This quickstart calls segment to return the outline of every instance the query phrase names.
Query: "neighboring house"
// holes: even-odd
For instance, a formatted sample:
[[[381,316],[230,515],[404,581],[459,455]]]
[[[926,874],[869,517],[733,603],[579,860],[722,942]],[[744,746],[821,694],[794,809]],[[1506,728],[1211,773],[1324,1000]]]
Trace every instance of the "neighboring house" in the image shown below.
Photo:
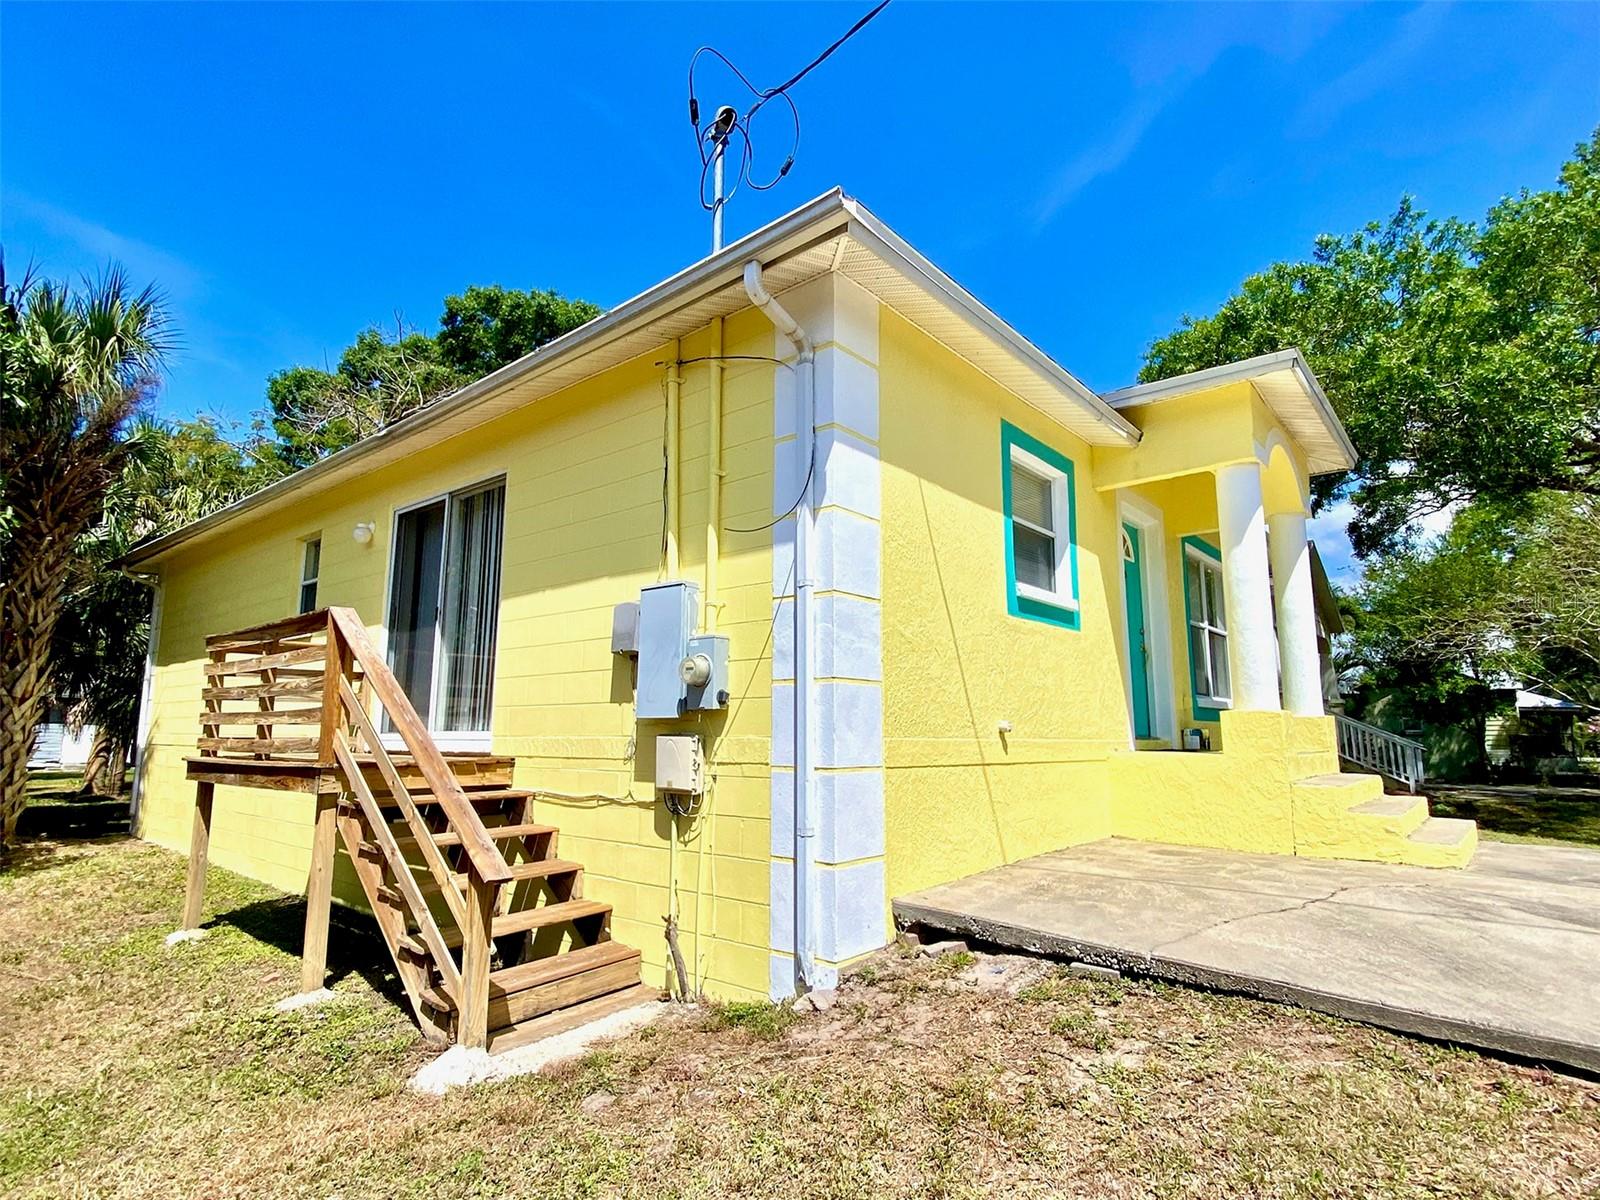
[[[1313,543],[1310,547],[1310,564],[1317,623],[1317,645],[1323,702],[1325,710],[1330,713],[1344,714],[1345,702],[1340,685],[1339,674],[1333,656],[1332,639],[1346,631],[1338,601],[1316,547]]]
[[[1588,712],[1583,706],[1572,701],[1513,686],[1494,690],[1495,710],[1484,721],[1484,750],[1490,765],[1503,768],[1514,764],[1532,770],[1576,772],[1579,768],[1575,728]]]
[[[31,769],[67,769],[85,766],[87,762],[95,734],[95,726],[85,725],[75,734],[71,731],[64,710],[53,705],[37,728],[28,763]]]
[[[786,995],[891,940],[891,897],[1070,844],[1117,836],[1269,852],[1459,865],[1473,853],[1474,829],[1386,800],[1372,776],[1338,775],[1305,531],[1310,477],[1351,467],[1356,454],[1306,363],[1296,350],[1098,396],[850,199],[834,190],[423,412],[230,508],[135,550],[126,564],[158,587],[149,727],[140,758],[140,834],[174,848],[188,845],[194,794],[183,760],[194,753],[206,638],[330,604],[355,608],[443,748],[509,755],[541,821],[560,827],[561,854],[585,864],[585,896],[611,904],[615,936],[643,949],[646,981],[667,978],[661,919],[675,907],[692,979],[716,996]],[[305,886],[313,809],[310,797],[218,789],[212,860],[289,890]],[[655,791],[658,735],[699,734],[708,785],[676,827]],[[677,679],[685,634],[713,631],[727,643],[704,642],[711,681],[686,694]],[[1188,729],[1205,732],[1210,753],[1179,753]],[[635,664],[628,608],[645,599]],[[661,634],[665,610],[692,628]]]

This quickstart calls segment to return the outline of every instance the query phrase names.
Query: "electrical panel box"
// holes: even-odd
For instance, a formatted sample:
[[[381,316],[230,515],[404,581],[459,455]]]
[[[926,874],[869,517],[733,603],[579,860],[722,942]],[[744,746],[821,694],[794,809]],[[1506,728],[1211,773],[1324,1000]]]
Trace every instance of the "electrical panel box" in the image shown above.
[[[639,648],[639,627],[640,607],[638,602],[623,602],[614,606],[611,640],[611,651],[615,654],[637,655]]]
[[[685,688],[685,709],[691,711],[707,711],[725,708],[729,700],[728,662],[729,643],[727,636],[702,634],[689,638],[681,673]]]
[[[687,690],[682,678],[682,667],[697,621],[699,603],[697,586],[688,582],[670,582],[645,587],[640,594],[638,632],[638,673],[636,697],[636,714],[639,719],[675,719],[683,715]]]
[[[655,787],[661,791],[699,795],[704,792],[704,765],[701,742],[699,735],[659,735],[656,739],[656,758]]]

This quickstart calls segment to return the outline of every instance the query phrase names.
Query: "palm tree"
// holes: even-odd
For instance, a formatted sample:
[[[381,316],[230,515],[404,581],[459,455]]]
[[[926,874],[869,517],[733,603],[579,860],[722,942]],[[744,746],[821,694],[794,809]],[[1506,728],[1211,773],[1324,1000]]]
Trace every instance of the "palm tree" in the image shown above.
[[[120,472],[128,451],[127,429],[153,389],[168,342],[165,306],[151,287],[136,293],[118,267],[76,290],[27,275],[18,286],[8,285],[0,262],[0,851],[11,844],[26,795],[28,752],[47,697],[51,646],[62,598],[82,536],[100,524],[106,493]]]

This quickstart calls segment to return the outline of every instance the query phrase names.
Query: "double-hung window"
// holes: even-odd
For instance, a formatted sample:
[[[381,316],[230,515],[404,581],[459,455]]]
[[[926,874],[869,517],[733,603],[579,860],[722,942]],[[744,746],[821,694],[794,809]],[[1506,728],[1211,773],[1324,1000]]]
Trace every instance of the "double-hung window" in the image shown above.
[[[1214,548],[1195,538],[1185,538],[1184,544],[1185,603],[1189,632],[1191,679],[1197,717],[1214,719],[1218,709],[1229,707],[1231,695],[1228,661],[1227,628],[1220,557]]]
[[[1002,425],[1002,458],[1008,601],[1009,613],[1077,629],[1079,620],[1072,461],[1008,423]]]
[[[303,614],[315,611],[317,607],[321,541],[320,536],[303,541],[302,566],[299,593],[299,613]]]

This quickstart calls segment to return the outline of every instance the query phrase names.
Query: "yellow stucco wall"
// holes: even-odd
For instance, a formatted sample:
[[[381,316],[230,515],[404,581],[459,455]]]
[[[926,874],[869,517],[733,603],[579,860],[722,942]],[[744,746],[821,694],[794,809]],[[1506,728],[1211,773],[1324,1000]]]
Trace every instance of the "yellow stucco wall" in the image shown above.
[[[1121,620],[1115,501],[1089,484],[1090,448],[886,309],[881,320],[884,719],[887,886],[890,896],[1111,832],[1104,759],[1112,748],[1127,745],[1126,698],[1111,617]],[[1011,616],[1007,609],[1000,422],[1011,422],[1073,461],[1076,471],[1080,631]]]
[[[1113,836],[1275,853],[1445,864],[1470,858],[1471,845],[1442,852],[1408,841],[1427,807],[1397,815],[1351,811],[1382,793],[1376,777],[1339,774],[1331,720],[1298,718],[1279,712],[1196,717],[1189,661],[1183,538],[1194,536],[1218,544],[1215,468],[1270,453],[1262,475],[1268,513],[1304,502],[1305,458],[1247,384],[1148,406],[1136,416],[1146,440],[1134,451],[1092,449],[887,310],[881,324],[884,705],[887,892],[897,895],[1067,845]],[[1015,616],[1007,610],[1001,424],[1009,421],[1073,462],[1080,627],[1072,629]],[[1121,495],[1159,511],[1161,542],[1166,597],[1147,597],[1166,630],[1176,729],[1199,724],[1211,733],[1214,754],[1133,750],[1126,683],[1126,629],[1119,536]]]
[[[183,779],[182,757],[194,753],[204,636],[283,617],[295,611],[302,538],[320,533],[323,541],[319,603],[354,606],[376,635],[381,634],[395,508],[503,473],[506,511],[492,732],[492,752],[516,756],[516,783],[593,799],[537,799],[536,819],[560,826],[561,854],[586,864],[585,895],[614,904],[613,936],[643,950],[647,982],[667,980],[662,918],[668,909],[670,821],[653,795],[653,736],[668,723],[635,724],[628,664],[610,653],[611,608],[661,577],[664,348],[331,491],[309,496],[284,513],[233,527],[225,537],[180,551],[160,565],[163,593],[150,746],[142,789],[141,835],[174,848],[187,847],[193,790]],[[698,818],[684,822],[676,862],[682,947],[698,980],[716,995],[765,995],[768,971],[771,534],[729,534],[722,541],[720,631],[729,634],[733,699],[729,711],[671,725],[705,735],[716,782]],[[218,789],[212,861],[294,892],[303,889],[309,857],[310,800],[266,791]],[[729,526],[756,526],[768,518],[772,483],[772,366],[732,361],[725,372],[723,517]],[[682,398],[682,577],[704,583],[709,367],[686,366]],[[753,311],[727,321],[726,354],[770,354],[771,327]],[[350,532],[362,520],[377,523],[372,543],[358,546]],[[708,334],[684,340],[685,358],[709,352]],[[359,898],[352,876],[341,869],[341,896]]]

